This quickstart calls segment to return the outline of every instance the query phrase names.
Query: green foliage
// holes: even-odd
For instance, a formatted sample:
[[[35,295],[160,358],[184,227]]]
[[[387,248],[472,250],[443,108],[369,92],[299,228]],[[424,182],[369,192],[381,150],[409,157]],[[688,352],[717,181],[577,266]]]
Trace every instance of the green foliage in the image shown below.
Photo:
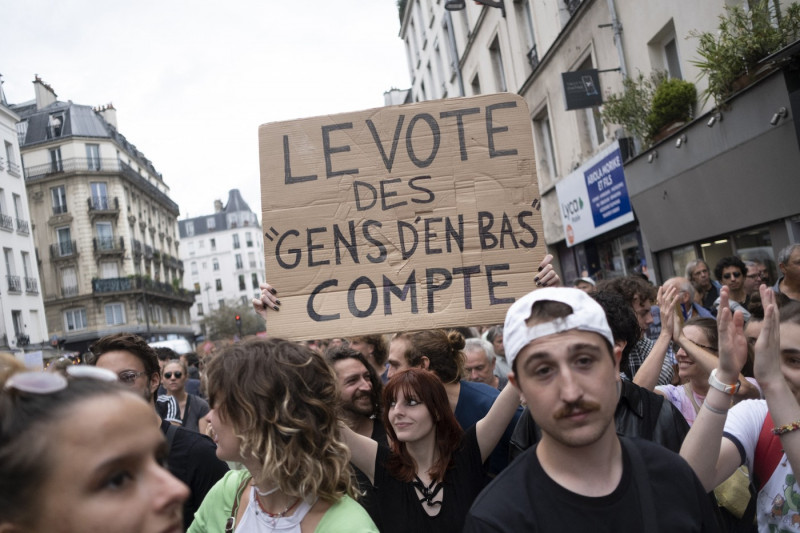
[[[695,104],[697,100],[697,92],[693,83],[678,79],[670,79],[664,81],[657,86],[652,102],[652,108],[646,119],[651,137],[655,135],[664,127],[674,122],[691,120]]]
[[[240,303],[231,302],[213,311],[207,312],[202,322],[206,329],[206,339],[211,340],[217,340],[230,339],[239,334],[235,320],[236,315],[241,316],[242,336],[253,335],[266,329],[264,320],[258,315],[254,311],[251,304],[244,305]]]
[[[657,88],[666,80],[666,72],[654,71],[648,77],[640,72],[637,77],[630,77],[623,80],[623,92],[619,94],[612,94],[605,99],[601,113],[601,117],[606,125],[619,124],[631,134],[640,139],[646,145],[650,145],[652,138],[651,128],[648,121],[654,96]]]
[[[689,35],[698,39],[697,51],[699,58],[691,62],[708,78],[708,87],[702,94],[704,104],[711,97],[719,108],[735,91],[735,83],[737,79],[754,75],[759,61],[794,41],[800,36],[800,5],[793,2],[782,16],[777,3],[769,0],[759,0],[747,11],[741,6],[725,6],[725,13],[719,16],[720,21],[717,33],[692,31]]]

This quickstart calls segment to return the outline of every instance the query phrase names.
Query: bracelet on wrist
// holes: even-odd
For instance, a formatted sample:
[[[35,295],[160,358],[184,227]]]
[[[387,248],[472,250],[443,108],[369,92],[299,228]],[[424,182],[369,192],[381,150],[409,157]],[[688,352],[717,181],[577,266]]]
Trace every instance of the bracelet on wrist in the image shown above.
[[[732,384],[727,384],[722,382],[716,377],[717,369],[715,368],[710,374],[708,382],[710,386],[728,395],[732,396],[738,392],[740,388],[741,384],[739,380]]]
[[[797,420],[792,423],[774,427],[772,430],[773,434],[778,436],[793,432],[800,429],[800,420]]]
[[[703,406],[707,408],[710,411],[715,414],[722,415],[726,415],[728,411],[728,407],[721,409],[714,407],[713,407],[706,401],[704,401]]]

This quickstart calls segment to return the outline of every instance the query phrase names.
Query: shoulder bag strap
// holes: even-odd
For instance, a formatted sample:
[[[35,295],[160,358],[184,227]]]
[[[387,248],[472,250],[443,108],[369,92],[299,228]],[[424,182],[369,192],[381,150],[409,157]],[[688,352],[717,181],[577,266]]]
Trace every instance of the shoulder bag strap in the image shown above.
[[[694,396],[690,383],[684,383],[684,389],[692,404],[695,411],[695,415],[699,414],[700,408]]]
[[[651,485],[645,463],[638,448],[630,441],[624,437],[620,437],[620,442],[627,452],[631,460],[633,479],[640,502],[641,514],[643,522],[643,533],[658,533],[658,528],[656,518],[656,508],[653,498]]]
[[[235,529],[238,511],[242,495],[251,478],[248,474],[242,481],[238,487],[235,496],[230,517],[227,519],[225,527],[225,533],[233,533]]]
[[[168,445],[168,454],[172,448],[175,435],[178,431],[178,427],[170,422],[166,432],[166,438]]]

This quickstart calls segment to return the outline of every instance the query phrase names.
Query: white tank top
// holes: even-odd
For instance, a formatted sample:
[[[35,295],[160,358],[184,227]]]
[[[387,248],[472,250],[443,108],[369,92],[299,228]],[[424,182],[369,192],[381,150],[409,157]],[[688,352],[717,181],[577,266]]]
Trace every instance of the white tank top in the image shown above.
[[[259,533],[277,531],[284,533],[301,533],[301,523],[313,505],[313,503],[306,501],[300,502],[292,515],[278,518],[274,518],[270,516],[261,509],[256,499],[255,488],[251,486],[250,491],[250,500],[244,512],[241,521],[234,531],[237,533]]]

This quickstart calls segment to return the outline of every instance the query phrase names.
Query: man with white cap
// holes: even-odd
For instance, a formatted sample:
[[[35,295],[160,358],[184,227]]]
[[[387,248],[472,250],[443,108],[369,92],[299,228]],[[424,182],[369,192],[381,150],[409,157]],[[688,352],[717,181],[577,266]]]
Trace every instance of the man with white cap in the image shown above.
[[[710,503],[702,486],[690,468],[678,455],[650,442],[619,437],[615,431],[614,418],[620,387],[619,363],[622,349],[616,347],[602,307],[583,291],[570,288],[545,288],[528,294],[512,305],[507,314],[504,330],[507,356],[512,369],[508,379],[520,389],[543,436],[537,446],[529,449],[495,479],[477,498],[467,518],[465,532],[502,531],[718,531]]]

